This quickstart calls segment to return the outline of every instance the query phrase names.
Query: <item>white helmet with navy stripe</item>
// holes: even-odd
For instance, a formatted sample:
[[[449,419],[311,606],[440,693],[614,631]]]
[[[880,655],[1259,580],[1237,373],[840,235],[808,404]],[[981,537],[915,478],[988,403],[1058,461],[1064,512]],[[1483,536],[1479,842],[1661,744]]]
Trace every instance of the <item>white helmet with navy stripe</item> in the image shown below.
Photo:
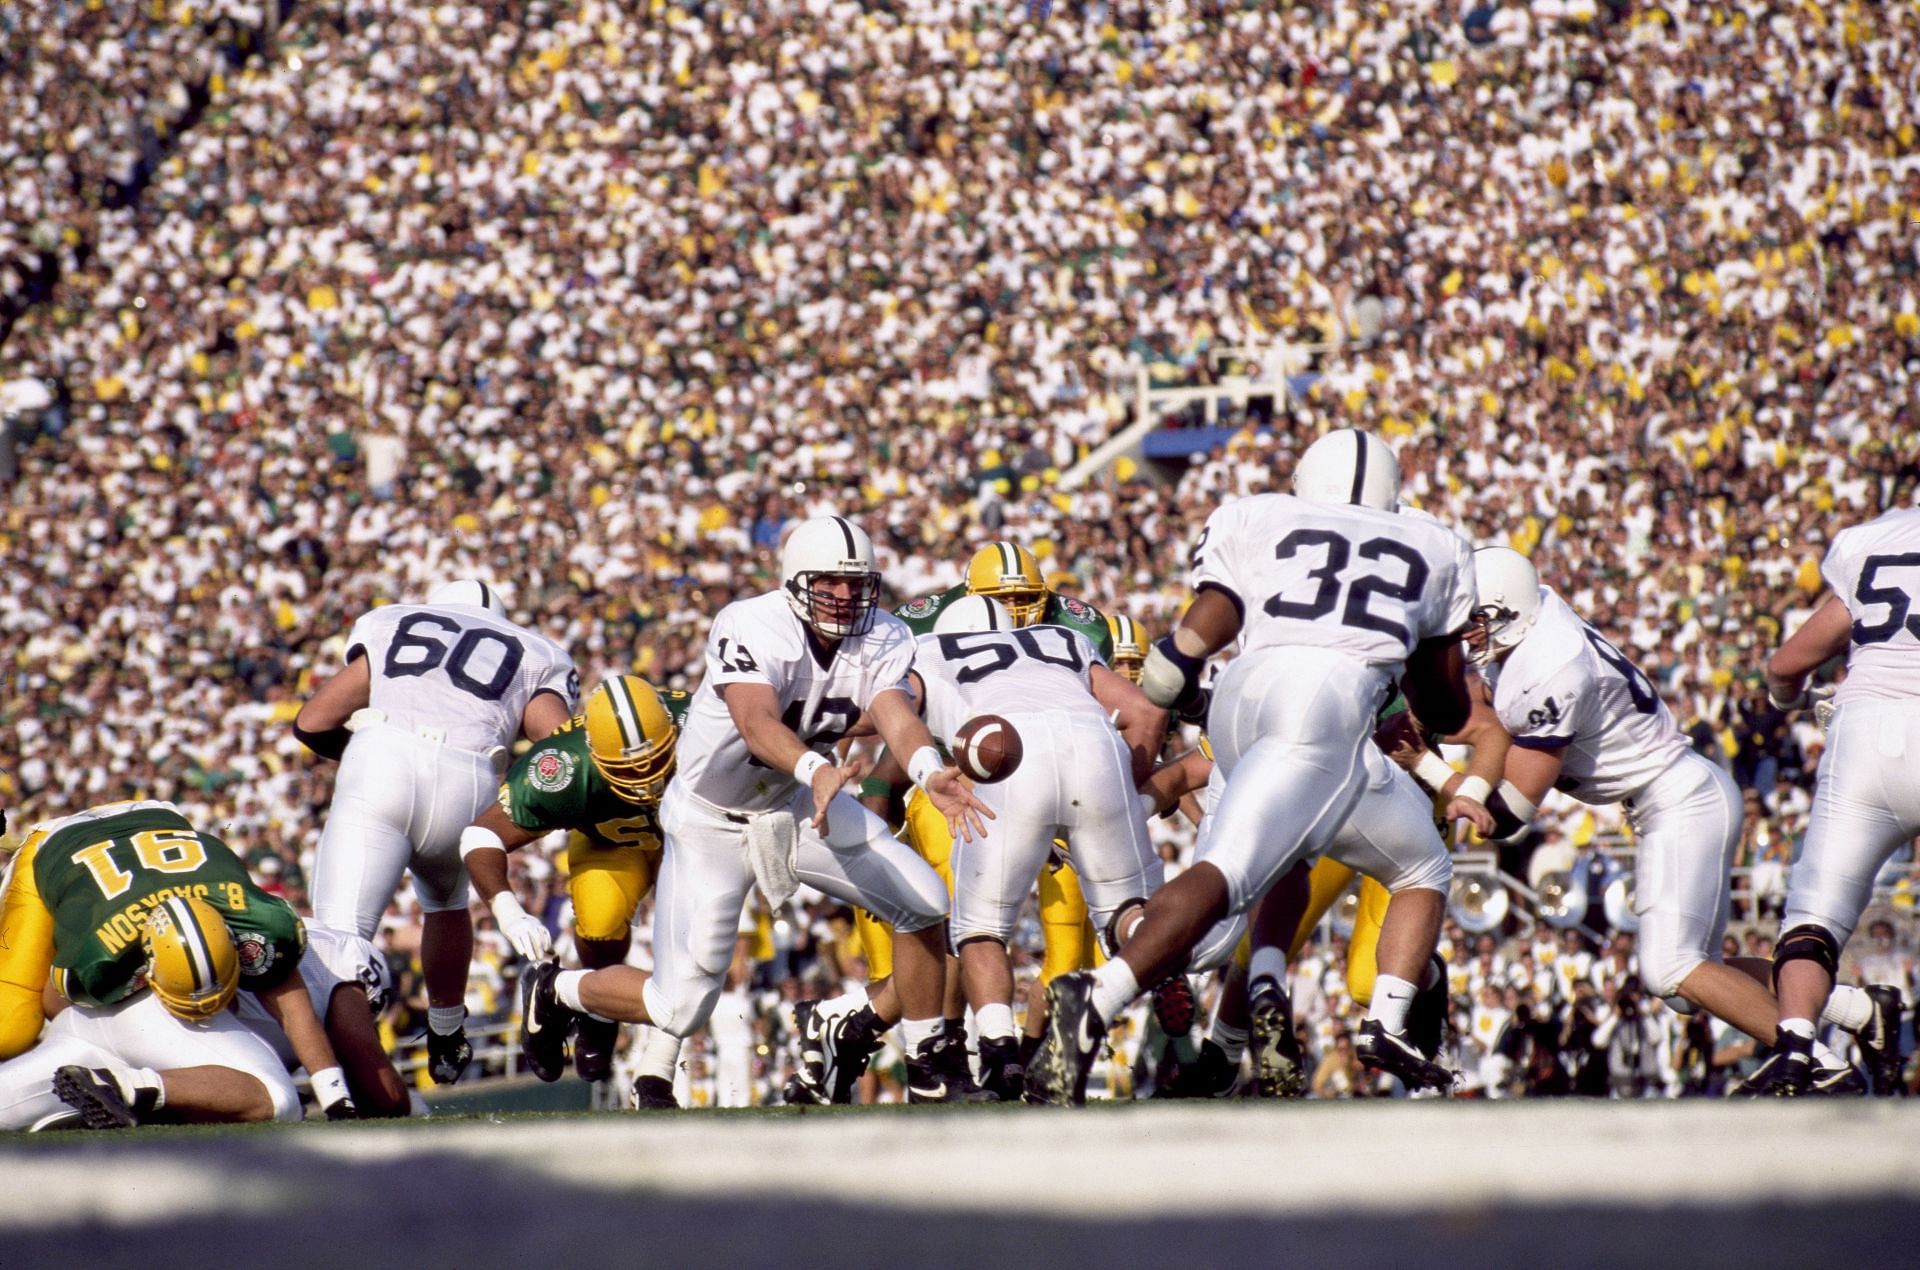
[[[1400,477],[1397,458],[1387,445],[1366,431],[1348,428],[1329,432],[1313,443],[1301,457],[1294,471],[1292,491],[1298,497],[1316,502],[1358,505],[1383,510],[1397,509]]]
[[[878,598],[880,580],[872,544],[866,532],[844,517],[829,515],[803,521],[788,537],[782,551],[783,587],[792,610],[819,635],[835,639],[864,634],[870,628]]]
[[[482,608],[501,618],[508,616],[505,604],[498,591],[478,579],[463,579],[444,584],[436,588],[427,598],[426,604],[435,607],[460,606]]]
[[[943,608],[937,617],[932,629],[935,634],[943,634],[988,631],[1009,631],[1015,629],[1016,624],[1008,608],[996,599],[985,595],[970,595],[959,598]]]

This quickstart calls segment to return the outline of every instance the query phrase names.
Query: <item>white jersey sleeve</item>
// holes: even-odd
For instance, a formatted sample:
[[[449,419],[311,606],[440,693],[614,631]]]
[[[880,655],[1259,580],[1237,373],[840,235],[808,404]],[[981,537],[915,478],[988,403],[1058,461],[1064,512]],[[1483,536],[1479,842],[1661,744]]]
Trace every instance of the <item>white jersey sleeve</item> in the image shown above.
[[[933,735],[948,745],[960,726],[979,714],[1080,713],[1106,717],[1105,711],[1091,693],[1091,666],[1099,661],[1091,642],[1078,632],[1057,625],[1040,625],[1012,631],[983,631],[918,636],[914,666],[926,689],[926,718]]]
[[[371,942],[352,933],[320,926],[309,920],[305,925],[308,943],[299,967],[302,981],[317,1016],[324,1024],[335,990],[343,984],[355,984],[365,993],[372,1014],[377,1020],[391,1000],[392,984],[386,961]],[[242,1023],[266,1040],[290,1071],[300,1066],[282,1029],[251,991],[237,993],[234,1010]]]
[[[1604,805],[1630,798],[1691,748],[1649,679],[1597,631],[1582,621],[1558,596],[1543,588],[1541,615],[1516,651],[1491,671],[1496,713],[1518,747],[1559,751],[1563,765],[1555,787],[1587,804]]]
[[[907,675],[913,664],[913,638],[905,623],[888,613],[877,613],[867,634],[842,640],[829,654],[808,632],[779,591],[729,605],[714,619],[706,651],[707,674],[693,697],[679,744],[679,776],[697,796],[722,809],[743,812],[771,810],[790,798],[797,785],[788,771],[776,771],[755,759],[735,725],[721,691],[728,683],[764,683],[774,690],[784,724],[815,752],[828,753],[883,690],[907,690]]]
[[[479,753],[509,743],[519,734],[527,705],[541,692],[559,696],[571,714],[579,709],[579,680],[570,655],[554,641],[481,609],[459,606],[392,605],[370,611],[355,623],[349,636],[348,659],[366,656],[370,673],[369,705],[398,727],[443,729],[449,746]]]
[[[1890,699],[1920,696],[1920,508],[1894,511],[1837,534],[1822,564],[1822,575],[1853,617],[1845,678],[1835,698],[1837,704],[1868,698]]]
[[[1218,589],[1234,601],[1243,614],[1242,651],[1271,647],[1316,646],[1338,649],[1395,677],[1420,641],[1464,632],[1474,603],[1471,547],[1462,536],[1423,513],[1381,511],[1364,507],[1312,502],[1287,495],[1259,495],[1222,506],[1211,517],[1194,551],[1191,578],[1194,590]]]

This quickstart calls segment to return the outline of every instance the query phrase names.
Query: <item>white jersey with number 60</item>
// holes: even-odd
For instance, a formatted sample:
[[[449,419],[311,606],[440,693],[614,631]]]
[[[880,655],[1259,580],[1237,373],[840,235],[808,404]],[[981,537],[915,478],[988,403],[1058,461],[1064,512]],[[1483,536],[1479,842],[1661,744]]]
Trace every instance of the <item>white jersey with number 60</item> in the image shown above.
[[[1822,575],[1853,616],[1846,677],[1835,696],[1836,706],[1863,699],[1920,698],[1920,508],[1894,511],[1837,533],[1822,563]]]
[[[759,683],[773,687],[785,724],[815,751],[825,754],[850,729],[880,691],[905,689],[914,654],[913,636],[903,620],[878,610],[866,635],[843,638],[829,655],[790,607],[784,593],[777,591],[727,605],[715,618],[707,642],[705,675],[692,699],[678,745],[678,780],[712,806],[739,813],[774,810],[791,800],[797,787],[790,772],[775,770],[754,759],[719,690],[732,683]]]
[[[1459,534],[1423,513],[1314,502],[1283,494],[1263,494],[1228,503],[1211,515],[1192,556],[1192,585],[1196,591],[1214,587],[1237,599],[1243,608],[1242,654],[1272,647],[1309,646],[1337,649],[1396,678],[1414,647],[1426,639],[1464,632],[1475,600],[1471,545]]]
[[[347,660],[366,655],[371,673],[369,706],[385,713],[388,723],[407,729],[428,727],[446,730],[446,745],[477,753],[508,744],[519,735],[527,704],[541,691],[559,695],[571,713],[579,709],[579,679],[570,654],[555,641],[475,606],[392,605],[370,611],[355,623],[349,636]]]
[[[928,634],[917,637],[914,667],[927,686],[925,715],[930,731],[948,744],[959,727],[975,715],[1038,712],[1108,716],[1090,690],[1090,668],[1098,659],[1089,640],[1077,632],[1057,625],[1038,625],[1021,629]]]

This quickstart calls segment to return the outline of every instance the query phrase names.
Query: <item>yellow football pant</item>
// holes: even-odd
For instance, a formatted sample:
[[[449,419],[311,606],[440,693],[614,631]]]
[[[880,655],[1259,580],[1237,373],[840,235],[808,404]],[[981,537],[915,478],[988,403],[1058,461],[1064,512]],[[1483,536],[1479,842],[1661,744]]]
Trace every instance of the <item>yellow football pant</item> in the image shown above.
[[[37,1042],[45,1020],[42,998],[54,957],[54,917],[38,892],[32,864],[39,838],[30,838],[14,856],[5,891],[0,897],[0,1061],[23,1054]]]
[[[1377,971],[1377,945],[1391,893],[1373,878],[1361,878],[1359,908],[1348,944],[1347,984],[1351,997],[1362,1007],[1369,1006]],[[1310,898],[1288,950],[1289,962],[1297,958],[1314,930],[1354,877],[1353,869],[1325,857],[1314,865],[1310,874]],[[1251,952],[1250,935],[1243,938],[1235,958],[1243,970],[1248,966]]]
[[[917,786],[905,801],[903,833],[909,845],[937,871],[951,896],[953,889],[952,864],[953,839],[945,818]],[[893,967],[891,927],[862,909],[855,909],[855,927],[868,968],[870,983],[891,977]]]
[[[583,940],[612,941],[626,938],[638,904],[650,893],[657,878],[662,849],[657,846],[630,845],[613,847],[598,845],[576,831],[568,836],[567,861],[570,896],[574,907],[576,935]]]

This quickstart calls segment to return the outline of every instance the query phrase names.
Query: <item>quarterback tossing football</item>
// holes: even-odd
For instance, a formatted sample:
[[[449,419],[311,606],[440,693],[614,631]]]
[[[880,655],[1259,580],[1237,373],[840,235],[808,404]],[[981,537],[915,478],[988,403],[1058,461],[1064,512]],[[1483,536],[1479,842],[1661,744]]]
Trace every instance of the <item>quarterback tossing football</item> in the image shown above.
[[[970,719],[955,732],[952,749],[954,761],[962,773],[979,783],[993,783],[1005,779],[1017,769],[1023,756],[1023,745],[1018,734],[1005,718],[989,714]]]

